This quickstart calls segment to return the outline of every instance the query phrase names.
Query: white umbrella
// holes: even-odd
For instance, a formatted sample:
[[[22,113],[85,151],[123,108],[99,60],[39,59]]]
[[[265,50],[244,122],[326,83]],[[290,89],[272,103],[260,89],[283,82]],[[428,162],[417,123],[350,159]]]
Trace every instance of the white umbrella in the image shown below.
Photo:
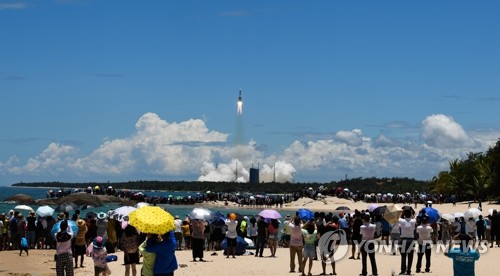
[[[109,216],[121,222],[122,221],[128,220],[128,216],[130,212],[137,210],[137,208],[130,206],[122,206],[112,211],[111,215]]]
[[[454,215],[455,219],[456,218],[464,217],[464,213],[458,212],[457,211]]]
[[[36,213],[38,216],[43,217],[51,216],[55,210],[51,207],[47,205],[43,206],[39,206],[41,207],[37,208]]]
[[[138,209],[141,208],[145,206],[149,206],[149,204],[145,202],[140,202],[136,204],[135,207],[136,208]]]
[[[453,214],[443,214],[442,213],[441,218],[447,220],[451,222],[453,222],[455,217]]]
[[[33,211],[33,210],[30,206],[24,205],[18,205],[13,209],[16,211]]]
[[[195,208],[190,212],[190,216],[194,219],[207,220],[212,218],[213,216],[212,212],[210,210],[203,208]]]
[[[478,219],[479,215],[483,214],[482,213],[482,211],[477,208],[469,208],[464,214],[465,219],[467,220],[471,217],[475,219]]]

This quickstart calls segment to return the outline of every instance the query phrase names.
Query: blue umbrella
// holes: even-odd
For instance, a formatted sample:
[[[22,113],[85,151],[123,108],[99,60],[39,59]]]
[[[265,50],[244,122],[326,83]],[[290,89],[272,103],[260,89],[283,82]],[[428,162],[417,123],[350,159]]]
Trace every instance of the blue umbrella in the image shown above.
[[[248,245],[248,243],[242,237],[238,236],[237,238],[236,255],[242,255],[246,252],[246,248]],[[227,247],[227,239],[224,239],[221,244],[222,249],[227,253],[226,251]]]
[[[215,212],[213,217],[210,221],[209,220],[210,224],[220,225],[224,225],[226,220],[226,218],[223,214],[218,211],[216,212]]]
[[[68,226],[71,227],[73,233],[73,237],[77,237],[76,236],[78,232],[78,227],[75,222],[71,220],[67,220],[68,222]],[[60,223],[63,221],[59,221],[53,225],[51,232],[52,236],[55,236],[60,229]]]
[[[431,223],[435,223],[440,219],[440,215],[438,211],[435,209],[431,207],[426,207],[422,209],[428,217],[428,222]]]
[[[298,215],[301,220],[310,220],[314,218],[314,213],[311,211],[307,209],[298,209]]]

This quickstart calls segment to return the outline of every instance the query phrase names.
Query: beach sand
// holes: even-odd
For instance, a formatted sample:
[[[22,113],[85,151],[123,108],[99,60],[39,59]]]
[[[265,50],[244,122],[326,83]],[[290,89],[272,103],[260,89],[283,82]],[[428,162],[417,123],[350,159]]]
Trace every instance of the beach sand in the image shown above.
[[[180,267],[175,271],[175,275],[277,275],[301,275],[297,273],[289,273],[289,249],[279,247],[276,258],[266,257],[270,255],[269,249],[265,249],[263,258],[257,258],[252,255],[237,256],[236,259],[226,259],[222,252],[217,250],[217,256],[212,256],[213,251],[205,251],[205,262],[192,262],[192,252],[185,250],[175,252]],[[55,264],[53,260],[54,250],[30,250],[30,255],[19,256],[19,251],[0,251],[0,275],[55,275]],[[307,208],[314,211],[331,211],[340,206],[348,206],[352,209],[366,209],[369,204],[362,202],[355,203],[347,200],[335,198],[326,198],[323,202],[304,198],[290,204],[279,210],[282,215],[292,214],[299,208]],[[500,256],[500,247],[488,248],[486,252],[482,253],[480,258],[476,263],[476,275],[492,275],[496,274],[494,265]],[[422,273],[422,275],[438,275],[442,276],[453,275],[452,260],[446,257],[442,252],[438,253],[433,250],[431,260],[431,273]],[[392,271],[399,274],[400,258],[399,254],[395,256],[388,253],[377,253],[376,257],[379,275],[391,275]],[[336,269],[337,275],[359,275],[361,271],[361,260],[354,260],[348,259],[349,255],[336,262]],[[450,204],[434,204],[434,207],[442,213],[464,212],[467,208],[468,203],[457,203],[457,207]],[[119,261],[108,263],[113,275],[124,275],[123,252],[116,252]],[[91,258],[85,257],[84,268],[75,269],[75,275],[93,275],[93,264]],[[313,261],[312,275],[318,275],[322,272],[321,261]],[[487,214],[488,209],[497,209],[498,205],[483,203],[483,215]],[[416,261],[415,254],[412,271],[414,274]],[[332,272],[330,265],[327,265],[327,274]],[[368,273],[372,272],[368,260]],[[477,203],[473,203],[471,207],[477,207]],[[418,210],[424,205],[418,205]],[[138,264],[138,270],[142,267]]]

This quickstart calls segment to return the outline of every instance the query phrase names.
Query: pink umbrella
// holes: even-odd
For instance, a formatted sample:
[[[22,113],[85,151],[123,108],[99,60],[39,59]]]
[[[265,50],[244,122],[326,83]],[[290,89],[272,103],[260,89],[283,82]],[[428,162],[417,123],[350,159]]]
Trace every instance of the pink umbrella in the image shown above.
[[[282,217],[277,211],[270,209],[265,209],[259,213],[259,216],[266,218],[273,219],[278,219]]]
[[[377,204],[370,204],[367,208],[367,209],[369,212],[373,212],[375,209],[379,207]]]

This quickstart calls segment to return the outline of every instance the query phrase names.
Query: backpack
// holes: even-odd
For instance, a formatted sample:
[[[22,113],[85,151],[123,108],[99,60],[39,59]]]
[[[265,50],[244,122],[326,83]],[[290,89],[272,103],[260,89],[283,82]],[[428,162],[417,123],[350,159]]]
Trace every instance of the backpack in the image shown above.
[[[129,254],[137,252],[138,248],[137,236],[135,235],[129,236],[123,235],[121,241],[122,246],[124,251]]]

